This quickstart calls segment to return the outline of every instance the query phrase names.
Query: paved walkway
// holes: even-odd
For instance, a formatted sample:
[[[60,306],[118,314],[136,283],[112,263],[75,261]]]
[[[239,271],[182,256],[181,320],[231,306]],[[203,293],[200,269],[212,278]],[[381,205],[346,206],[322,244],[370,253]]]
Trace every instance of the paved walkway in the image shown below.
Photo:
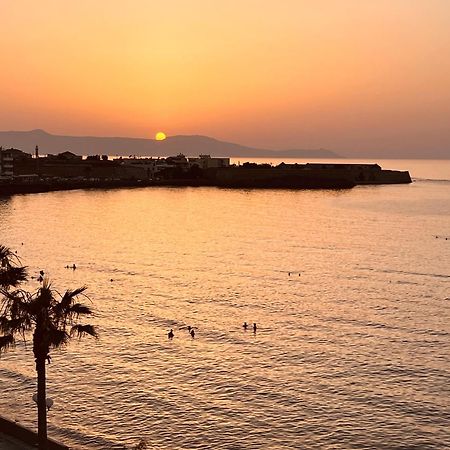
[[[0,450],[35,450],[35,447],[26,444],[0,432]]]

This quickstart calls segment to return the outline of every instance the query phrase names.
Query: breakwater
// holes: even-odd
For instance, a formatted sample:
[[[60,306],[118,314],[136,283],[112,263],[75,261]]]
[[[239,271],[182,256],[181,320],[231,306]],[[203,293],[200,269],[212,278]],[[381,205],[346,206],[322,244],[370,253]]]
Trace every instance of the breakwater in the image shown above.
[[[307,188],[348,188],[356,185],[375,184],[396,184],[411,183],[411,178],[408,171],[384,170],[377,164],[310,163],[304,164],[281,164],[275,167],[265,164],[257,164],[247,163],[242,166],[236,166],[217,169],[214,173],[214,179],[219,184],[238,187],[278,187],[276,186]]]
[[[42,178],[35,176],[26,176],[16,177],[0,181],[0,195],[6,195],[36,193],[65,190],[86,189],[109,189],[120,188],[170,186],[179,187],[190,187],[205,186],[229,188],[274,189],[349,189],[357,185],[368,184],[394,184],[411,183],[411,179],[408,171],[384,170],[377,164],[366,165],[357,164],[281,164],[276,167],[247,163],[242,166],[237,166],[199,170],[192,177],[192,173],[181,173],[176,176],[172,173],[165,177],[141,178],[118,178],[50,177]]]
[[[0,183],[0,195],[5,196],[19,194],[42,193],[56,191],[60,191],[84,189],[109,189],[124,188],[147,187],[206,187],[239,188],[268,189],[348,189],[354,187],[356,184],[345,180],[316,180],[307,178],[303,179],[296,177],[287,177],[283,178],[278,178],[262,180],[248,179],[249,180],[221,181],[213,182],[212,180],[204,179],[181,179],[159,180],[97,180],[93,181],[89,180],[74,180],[52,181],[39,180],[31,182]]]

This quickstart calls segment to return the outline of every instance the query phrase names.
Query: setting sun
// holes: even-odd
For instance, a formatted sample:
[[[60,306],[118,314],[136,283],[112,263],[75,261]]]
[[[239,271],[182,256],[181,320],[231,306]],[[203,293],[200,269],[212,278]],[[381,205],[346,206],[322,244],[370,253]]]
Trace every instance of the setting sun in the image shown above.
[[[162,141],[166,139],[166,134],[163,132],[157,132],[155,136],[155,139],[158,141]]]

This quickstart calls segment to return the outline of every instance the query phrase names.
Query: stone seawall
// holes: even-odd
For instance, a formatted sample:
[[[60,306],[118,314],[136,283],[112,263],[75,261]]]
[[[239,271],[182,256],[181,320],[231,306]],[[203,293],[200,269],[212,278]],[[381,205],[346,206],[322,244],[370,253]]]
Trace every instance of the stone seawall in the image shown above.
[[[278,186],[304,188],[335,188],[350,187],[362,184],[396,184],[411,183],[411,179],[408,171],[383,170],[379,165],[339,164],[321,164],[313,165],[309,164],[299,165],[294,164],[275,167],[257,165],[253,166],[243,166],[217,169],[212,176],[218,185],[232,187],[271,187]]]
[[[225,168],[216,170],[214,174],[214,180],[217,186],[233,188],[273,188],[296,189],[348,189],[354,187],[356,184],[351,178],[334,173],[330,174],[325,171],[313,171],[282,169],[269,167],[267,168],[251,168],[237,167],[235,168]]]
[[[407,184],[412,182],[410,175],[408,171],[383,170],[382,170],[377,174],[373,180],[361,180],[356,184]]]
[[[36,193],[64,190],[85,189],[107,189],[136,187],[179,186],[177,187],[205,186],[233,188],[276,189],[348,189],[358,185],[400,184],[412,182],[408,171],[383,170],[376,164],[365,165],[359,164],[296,164],[273,167],[266,165],[251,164],[242,166],[208,169],[202,171],[194,178],[181,177],[150,180],[130,178],[126,179],[91,178],[54,178],[42,179],[35,175],[29,176],[29,180],[19,177],[13,179],[0,181],[0,195],[6,195]]]
[[[37,433],[25,427],[2,416],[0,416],[0,432],[13,437],[23,442],[32,446],[37,446],[38,441],[38,437]],[[59,443],[55,440],[48,438],[48,446],[49,450],[69,450],[69,447]]]

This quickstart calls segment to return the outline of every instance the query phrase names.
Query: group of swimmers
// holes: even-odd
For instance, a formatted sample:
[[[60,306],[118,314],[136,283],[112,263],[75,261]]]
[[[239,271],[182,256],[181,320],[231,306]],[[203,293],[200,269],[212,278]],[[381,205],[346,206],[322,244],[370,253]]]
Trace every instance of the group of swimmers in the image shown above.
[[[244,322],[243,326],[244,330],[247,330],[249,326],[247,323],[248,322]],[[253,323],[253,332],[256,333],[257,329],[257,324],[255,323]]]
[[[42,269],[41,271],[40,269],[39,276],[36,278],[38,282],[42,283],[44,280],[45,273]],[[67,269],[69,269],[69,268],[74,270],[76,269],[76,265],[74,264],[71,266],[68,265],[64,267]],[[34,279],[34,277],[30,277],[33,279]]]
[[[196,327],[193,327],[189,325],[185,327],[181,327],[178,329],[182,329],[186,328],[193,339],[194,337],[195,339],[195,331]],[[168,333],[168,339],[171,340],[174,338],[174,334],[173,329],[169,329],[171,330]],[[257,329],[257,324],[255,323],[253,323],[252,329],[253,327],[253,332],[256,333]],[[246,332],[247,328],[248,330],[249,324],[246,323],[248,322],[244,322],[243,327]]]
[[[193,327],[189,325],[188,326],[179,328],[180,329],[182,329],[186,328],[193,339],[194,337],[195,339],[195,331],[196,327]],[[170,329],[169,333],[168,331],[168,339],[173,339],[174,335],[173,329]]]

